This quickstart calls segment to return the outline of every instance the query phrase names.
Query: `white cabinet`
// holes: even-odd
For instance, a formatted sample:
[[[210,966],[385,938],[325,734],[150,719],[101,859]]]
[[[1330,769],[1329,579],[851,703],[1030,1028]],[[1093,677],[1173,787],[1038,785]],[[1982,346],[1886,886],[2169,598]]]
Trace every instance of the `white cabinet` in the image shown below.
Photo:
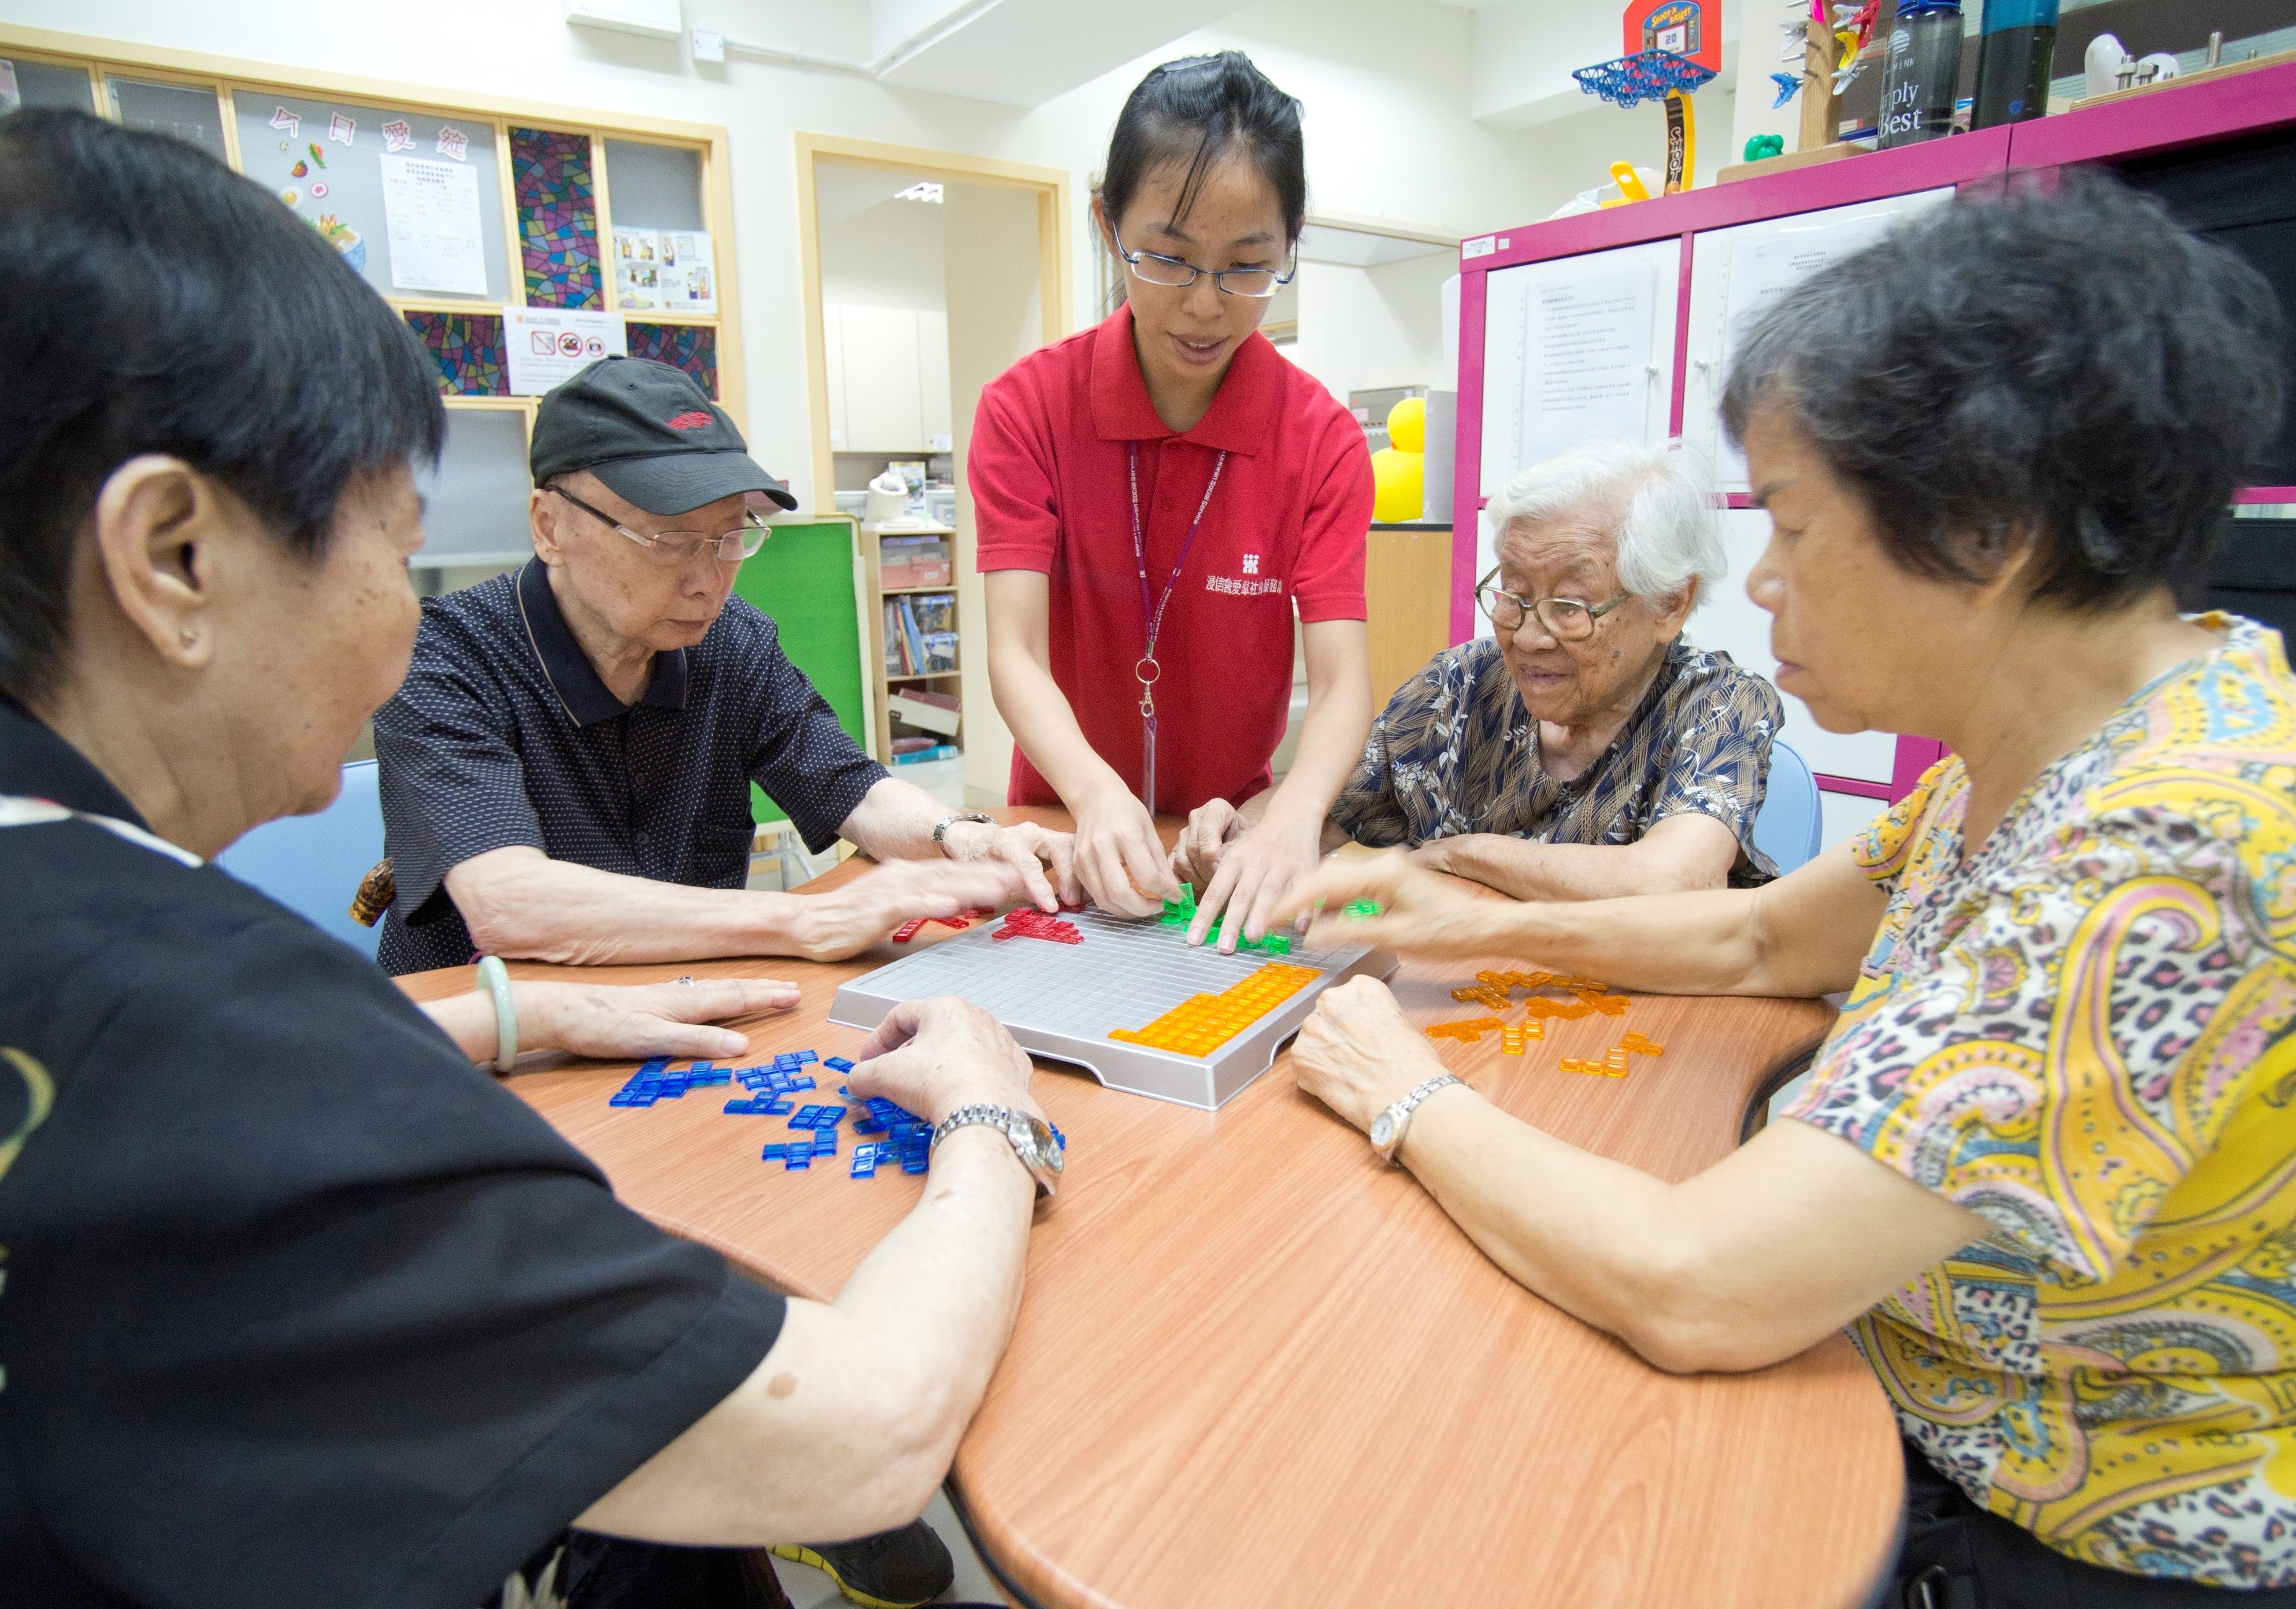
[[[947,313],[939,311],[921,311],[916,314],[918,361],[925,446],[931,452],[950,451],[953,428]]]
[[[948,451],[952,428],[947,314],[943,312],[829,304],[824,310],[832,450],[920,455]]]

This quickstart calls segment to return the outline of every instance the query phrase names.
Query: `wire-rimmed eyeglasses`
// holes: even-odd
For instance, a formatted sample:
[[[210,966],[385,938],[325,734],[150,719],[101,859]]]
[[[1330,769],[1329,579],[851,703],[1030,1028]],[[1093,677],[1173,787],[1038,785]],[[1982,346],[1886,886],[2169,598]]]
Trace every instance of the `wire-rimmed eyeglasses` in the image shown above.
[[[1496,568],[1479,583],[1474,594],[1478,604],[1497,631],[1505,634],[1520,629],[1528,615],[1535,614],[1546,632],[1560,642],[1580,641],[1592,637],[1597,621],[1626,601],[1632,594],[1624,591],[1604,603],[1594,606],[1570,598],[1526,599],[1493,584],[1499,572]]]
[[[1117,255],[1127,264],[1131,273],[1144,282],[1169,288],[1185,288],[1193,284],[1199,277],[1208,275],[1221,293],[1259,299],[1271,298],[1297,274],[1296,255],[1290,270],[1280,274],[1268,268],[1241,268],[1214,271],[1202,269],[1177,257],[1127,249],[1111,224],[1110,232],[1116,243]]]
[[[718,561],[734,564],[756,553],[772,533],[764,517],[754,509],[745,510],[742,526],[720,533],[674,530],[646,534],[633,529],[560,486],[553,484],[545,487],[645,550],[649,557],[664,565],[678,565],[692,560],[708,543],[715,543]]]

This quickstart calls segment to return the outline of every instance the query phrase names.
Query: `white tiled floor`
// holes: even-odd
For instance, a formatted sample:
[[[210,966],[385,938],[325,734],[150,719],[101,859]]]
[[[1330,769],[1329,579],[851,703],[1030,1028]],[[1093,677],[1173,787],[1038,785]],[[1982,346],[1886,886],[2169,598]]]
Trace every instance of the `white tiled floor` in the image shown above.
[[[1004,1602],[988,1571],[971,1548],[964,1531],[944,1494],[936,1493],[923,1517],[950,1551],[955,1564],[955,1579],[951,1589],[939,1601],[997,1604]],[[777,1557],[774,1567],[793,1609],[832,1609],[845,1603],[826,1573]]]

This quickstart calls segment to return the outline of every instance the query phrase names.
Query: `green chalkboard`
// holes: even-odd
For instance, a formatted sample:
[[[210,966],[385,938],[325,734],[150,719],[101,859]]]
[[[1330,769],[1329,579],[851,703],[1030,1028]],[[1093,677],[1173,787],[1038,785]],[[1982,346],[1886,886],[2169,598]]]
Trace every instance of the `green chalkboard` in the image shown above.
[[[857,744],[864,742],[865,691],[855,593],[854,527],[849,519],[824,519],[816,522],[778,524],[758,552],[742,564],[734,589],[740,596],[775,620],[785,653],[808,674]],[[754,819],[760,823],[786,820],[785,813],[753,784],[751,791]]]

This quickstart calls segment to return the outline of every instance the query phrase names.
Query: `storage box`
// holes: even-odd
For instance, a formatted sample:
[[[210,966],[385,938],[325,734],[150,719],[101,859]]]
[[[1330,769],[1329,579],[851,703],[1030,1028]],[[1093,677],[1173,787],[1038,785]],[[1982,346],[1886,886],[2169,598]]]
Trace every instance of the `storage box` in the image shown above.
[[[886,590],[949,584],[953,575],[947,539],[936,535],[909,536],[885,536],[880,539],[881,584]]]

